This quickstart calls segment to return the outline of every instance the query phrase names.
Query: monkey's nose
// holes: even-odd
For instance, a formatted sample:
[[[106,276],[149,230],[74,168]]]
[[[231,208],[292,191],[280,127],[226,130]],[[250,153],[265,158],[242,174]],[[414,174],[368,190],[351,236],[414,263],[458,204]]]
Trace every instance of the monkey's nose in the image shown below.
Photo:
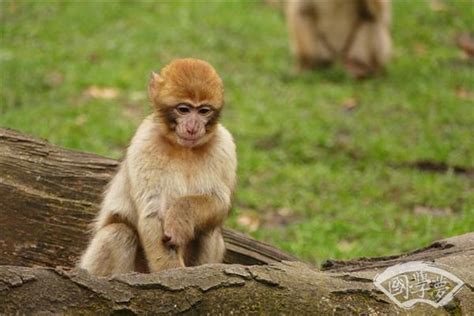
[[[162,242],[170,249],[176,249],[177,247],[177,246],[170,235],[166,233],[164,233],[162,237]]]
[[[197,133],[197,129],[190,127],[189,127],[186,129],[189,134],[192,135],[196,134]]]
[[[163,234],[162,238],[162,242],[165,243],[169,242],[171,240],[171,236],[165,233],[166,234]]]

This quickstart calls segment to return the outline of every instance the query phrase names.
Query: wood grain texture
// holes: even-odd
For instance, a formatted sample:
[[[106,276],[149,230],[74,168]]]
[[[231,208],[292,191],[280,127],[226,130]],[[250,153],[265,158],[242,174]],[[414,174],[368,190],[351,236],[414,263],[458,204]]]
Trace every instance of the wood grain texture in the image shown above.
[[[322,271],[298,261],[285,261],[263,265],[246,266],[235,264],[218,264],[168,270],[158,273],[146,274],[130,273],[108,278],[97,278],[89,275],[83,270],[56,268],[0,266],[0,314],[62,313],[73,314],[100,314],[123,313],[129,315],[149,313],[155,314],[216,315],[369,315],[471,315],[474,311],[474,274],[471,269],[474,258],[474,233],[438,242],[445,247],[435,247],[399,257],[399,262],[417,260],[420,254],[429,258],[437,265],[454,273],[466,283],[450,303],[438,309],[426,304],[418,304],[412,309],[403,309],[392,303],[389,298],[374,286],[372,280],[378,273],[382,272],[387,263],[392,264],[394,257],[388,263],[386,259],[374,260],[366,269],[361,262],[356,271],[346,271],[342,268],[335,271]]]

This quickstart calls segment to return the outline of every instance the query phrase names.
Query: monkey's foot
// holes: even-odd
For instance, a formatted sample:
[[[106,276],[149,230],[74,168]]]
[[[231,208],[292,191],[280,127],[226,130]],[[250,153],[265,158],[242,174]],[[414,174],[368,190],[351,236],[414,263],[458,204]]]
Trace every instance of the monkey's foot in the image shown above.
[[[377,68],[371,65],[355,59],[347,59],[344,63],[345,68],[348,73],[354,78],[358,79],[362,79],[367,78],[374,75],[377,71]]]
[[[299,57],[296,62],[293,68],[293,73],[295,74],[299,74],[305,71],[310,70],[326,68],[330,67],[333,63],[333,61],[329,59],[315,58],[308,57],[304,56],[306,57]]]
[[[184,261],[183,260],[176,250],[169,250],[168,252],[159,257],[155,258],[153,259],[155,260],[150,260],[149,265],[150,272],[157,272],[169,269],[180,268],[185,267]]]

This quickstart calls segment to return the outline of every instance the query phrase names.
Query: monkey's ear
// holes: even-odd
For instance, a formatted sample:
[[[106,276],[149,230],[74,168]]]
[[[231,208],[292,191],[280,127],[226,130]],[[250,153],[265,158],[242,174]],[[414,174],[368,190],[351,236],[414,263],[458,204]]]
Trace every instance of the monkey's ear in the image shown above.
[[[157,82],[162,81],[162,80],[161,76],[157,73],[153,71],[152,71],[150,75],[150,79],[151,81],[155,81]]]
[[[159,74],[155,72],[151,72],[149,85],[148,88],[149,96],[152,102],[154,101],[158,94],[158,87],[159,83],[163,81],[163,79]]]

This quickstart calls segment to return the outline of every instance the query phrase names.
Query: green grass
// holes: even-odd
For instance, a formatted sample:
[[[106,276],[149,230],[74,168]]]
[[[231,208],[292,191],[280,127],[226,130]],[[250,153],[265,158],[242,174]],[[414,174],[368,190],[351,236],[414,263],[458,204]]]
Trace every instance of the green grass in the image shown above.
[[[360,256],[388,255],[426,245],[433,240],[474,230],[474,177],[453,172],[429,172],[404,166],[410,162],[429,161],[474,169],[474,86],[473,63],[463,59],[454,42],[456,35],[463,32],[473,32],[474,6],[471,0],[444,1],[444,10],[432,11],[428,1],[412,1],[394,1],[393,33],[395,53],[386,76],[362,82],[350,81],[340,67],[296,76],[291,75],[285,23],[281,14],[260,2],[144,2],[126,3],[91,1],[76,2],[2,1],[0,10],[1,32],[0,57],[0,125],[45,138],[58,145],[119,158],[140,121],[150,110],[145,91],[150,71],[159,69],[173,58],[189,56],[206,59],[216,67],[225,81],[227,105],[222,121],[235,136],[239,157],[238,184],[233,214],[226,224],[244,231],[248,228],[238,224],[240,217],[253,217],[260,225],[254,236],[283,248],[309,261]],[[117,88],[121,94],[114,100],[88,98],[83,92],[92,85]],[[357,107],[350,112],[341,105],[351,97],[357,100]],[[277,212],[284,213],[280,224],[274,219]],[[462,88],[467,96],[457,93]]]

